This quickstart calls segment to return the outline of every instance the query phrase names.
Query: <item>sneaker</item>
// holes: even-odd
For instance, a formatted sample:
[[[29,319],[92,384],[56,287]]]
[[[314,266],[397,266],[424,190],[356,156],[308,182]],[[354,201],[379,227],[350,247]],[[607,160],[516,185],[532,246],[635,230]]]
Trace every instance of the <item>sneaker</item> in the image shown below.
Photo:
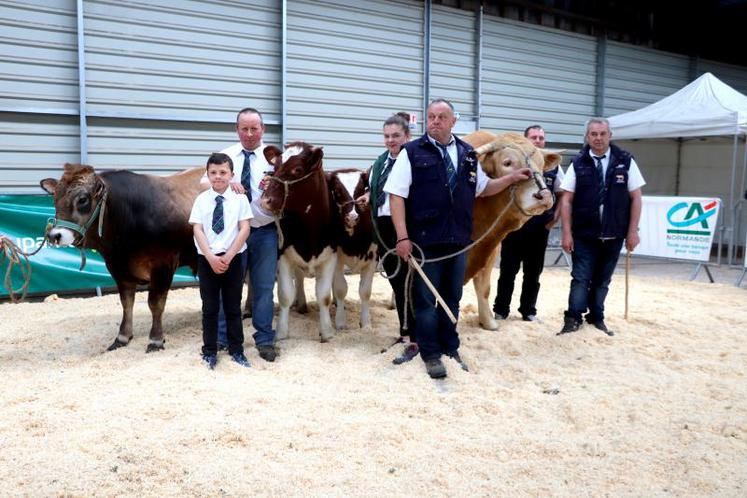
[[[247,368],[251,366],[249,362],[243,352],[239,352],[229,355],[231,356],[231,360],[243,367]]]
[[[215,368],[217,364],[217,354],[203,354],[202,356],[202,360],[208,367],[211,370],[215,369]]]
[[[537,321],[537,317],[535,314],[532,314],[528,315],[522,315],[522,320],[525,321],[532,322]]]
[[[494,313],[494,318],[497,320],[506,320],[508,316],[497,312]]]
[[[437,379],[446,378],[447,374],[445,367],[440,359],[436,358],[425,362],[428,375],[433,379]]]
[[[457,362],[463,370],[468,372],[469,371],[468,367],[464,361],[461,358],[458,352],[459,351],[454,351],[446,354],[449,356],[449,357]]]
[[[277,351],[273,345],[264,345],[260,346],[256,346],[259,353],[260,358],[268,362],[274,362],[277,356]]]
[[[573,332],[578,331],[581,325],[581,321],[577,319],[572,317],[566,316],[564,320],[564,325],[560,332],[555,335],[561,335]]]
[[[392,360],[392,363],[396,365],[411,361],[414,358],[419,354],[419,349],[416,343],[409,343],[405,348],[402,354]]]
[[[594,327],[603,332],[607,335],[610,336],[614,336],[614,332],[608,329],[603,319],[594,322],[590,322]]]

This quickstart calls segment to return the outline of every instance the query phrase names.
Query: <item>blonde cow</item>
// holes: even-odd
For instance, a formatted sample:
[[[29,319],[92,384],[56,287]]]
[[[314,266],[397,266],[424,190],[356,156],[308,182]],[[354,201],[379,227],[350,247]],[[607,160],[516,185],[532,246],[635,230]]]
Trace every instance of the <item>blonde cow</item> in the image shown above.
[[[478,244],[468,252],[464,284],[473,279],[478,302],[479,321],[482,328],[493,330],[497,329],[497,323],[493,316],[489,301],[491,276],[500,243],[508,233],[518,229],[532,216],[540,214],[552,206],[553,196],[544,183],[542,172],[554,168],[561,160],[561,155],[536,148],[528,139],[517,133],[507,133],[496,135],[480,129],[462,138],[475,148],[480,164],[489,177],[496,178],[523,167],[530,167],[535,173],[534,178],[517,184],[494,196],[477,198],[474,205],[472,239],[477,241],[493,224],[497,216],[505,212],[489,234]]]

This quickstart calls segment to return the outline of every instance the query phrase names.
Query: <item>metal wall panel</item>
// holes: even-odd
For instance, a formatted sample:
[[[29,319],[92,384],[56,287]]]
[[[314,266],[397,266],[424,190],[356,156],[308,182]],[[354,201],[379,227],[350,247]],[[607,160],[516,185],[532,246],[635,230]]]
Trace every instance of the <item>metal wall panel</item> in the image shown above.
[[[77,112],[78,103],[77,46],[76,9],[75,0],[40,0],[12,1],[2,0],[0,6],[0,112],[39,112],[73,114]]]
[[[747,67],[737,66],[719,62],[700,59],[697,66],[699,76],[706,72],[710,72],[725,83],[743,94],[747,95]]]
[[[384,120],[396,111],[416,112],[420,121],[423,95],[423,4],[418,2],[379,0],[356,2],[345,0],[293,0],[288,2],[287,119],[287,140],[302,140],[325,147],[325,168],[352,167],[368,167],[383,150],[382,125]]]
[[[605,61],[604,116],[611,116],[639,109],[659,100],[675,92],[691,81],[690,72],[690,59],[686,56],[608,41]]]
[[[432,12],[430,98],[444,98],[452,102],[462,121],[472,121],[476,120],[475,95],[476,84],[475,80],[477,71],[476,60],[477,48],[475,30],[475,12],[435,5]]]
[[[584,121],[593,113],[595,93],[596,53],[596,40],[591,37],[509,21],[487,15],[484,22],[483,45],[482,111],[481,128],[497,131],[522,131],[529,125],[537,123],[542,125],[546,130],[550,147],[554,143],[578,143]]]
[[[238,109],[250,105],[262,110],[267,121],[278,123],[280,110],[280,14],[278,2],[271,0],[255,0],[243,3],[222,1],[162,0],[155,2],[131,0],[85,0],[84,5],[86,44],[86,71],[88,108],[90,115],[158,118],[222,122],[231,121]]]

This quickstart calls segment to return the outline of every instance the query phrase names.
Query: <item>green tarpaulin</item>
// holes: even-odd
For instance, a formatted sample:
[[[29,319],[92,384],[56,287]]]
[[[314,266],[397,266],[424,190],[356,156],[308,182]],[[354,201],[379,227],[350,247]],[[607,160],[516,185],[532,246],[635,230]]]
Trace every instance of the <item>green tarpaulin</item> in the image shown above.
[[[77,248],[59,248],[46,246],[30,259],[32,269],[28,293],[41,295],[67,291],[94,291],[98,288],[104,289],[117,287],[107,270],[101,255],[92,250],[86,250],[87,262],[85,268],[80,272],[81,256]],[[26,253],[36,250],[43,241],[43,236],[48,219],[54,217],[53,198],[47,195],[0,195],[0,234],[5,235]],[[197,283],[189,268],[180,268],[174,278],[174,283]],[[14,271],[12,280],[14,289],[19,289],[23,283],[20,271]],[[9,263],[6,259],[0,268],[3,280]],[[0,284],[0,298],[8,297],[8,290]]]

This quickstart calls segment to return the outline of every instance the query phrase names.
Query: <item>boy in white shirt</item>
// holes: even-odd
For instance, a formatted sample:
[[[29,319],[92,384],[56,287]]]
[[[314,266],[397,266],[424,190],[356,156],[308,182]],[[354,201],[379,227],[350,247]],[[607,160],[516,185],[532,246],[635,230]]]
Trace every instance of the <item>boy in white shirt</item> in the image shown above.
[[[198,252],[198,273],[202,303],[202,316],[203,336],[202,359],[213,370],[217,363],[217,335],[219,300],[222,292],[224,311],[227,323],[228,352],[232,360],[244,367],[251,366],[243,353],[244,338],[240,307],[243,278],[241,258],[235,256],[246,250],[246,241],[250,230],[249,221],[253,216],[247,197],[233,192],[229,185],[233,175],[233,162],[227,154],[213,153],[207,161],[206,169],[211,188],[200,194],[193,205],[189,220],[193,227],[195,244]]]

